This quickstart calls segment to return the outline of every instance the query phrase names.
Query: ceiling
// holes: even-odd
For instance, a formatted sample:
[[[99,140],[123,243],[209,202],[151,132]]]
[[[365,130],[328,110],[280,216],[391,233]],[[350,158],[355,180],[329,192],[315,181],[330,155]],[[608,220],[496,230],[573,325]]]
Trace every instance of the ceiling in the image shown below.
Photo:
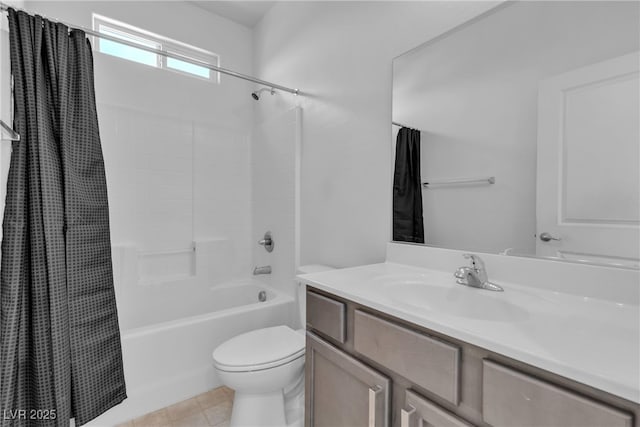
[[[203,9],[220,16],[224,17],[242,25],[246,26],[250,28],[254,27],[267,12],[277,1],[228,1],[192,1],[191,3]]]

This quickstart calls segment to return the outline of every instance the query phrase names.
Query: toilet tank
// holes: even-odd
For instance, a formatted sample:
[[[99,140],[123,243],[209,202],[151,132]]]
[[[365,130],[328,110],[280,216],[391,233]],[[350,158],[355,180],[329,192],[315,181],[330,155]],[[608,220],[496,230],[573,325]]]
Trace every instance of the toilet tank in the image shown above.
[[[299,317],[301,329],[304,331],[306,323],[306,287],[303,283],[299,282],[297,284],[297,293],[300,317]],[[303,265],[298,268],[298,274],[306,274],[334,270],[335,268],[329,266],[318,264],[311,264],[309,265]]]

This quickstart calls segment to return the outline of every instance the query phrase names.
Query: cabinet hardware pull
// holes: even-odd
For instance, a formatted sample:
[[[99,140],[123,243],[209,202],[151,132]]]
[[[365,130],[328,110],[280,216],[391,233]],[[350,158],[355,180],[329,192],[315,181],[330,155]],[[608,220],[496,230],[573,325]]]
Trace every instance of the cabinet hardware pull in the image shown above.
[[[408,411],[404,409],[401,409],[401,427],[413,427],[415,423],[416,413],[416,409],[412,406],[409,405],[410,410]]]
[[[383,388],[377,384],[374,388],[369,388],[369,402],[368,427],[377,427],[376,417],[378,406],[378,401],[380,396],[382,396]]]

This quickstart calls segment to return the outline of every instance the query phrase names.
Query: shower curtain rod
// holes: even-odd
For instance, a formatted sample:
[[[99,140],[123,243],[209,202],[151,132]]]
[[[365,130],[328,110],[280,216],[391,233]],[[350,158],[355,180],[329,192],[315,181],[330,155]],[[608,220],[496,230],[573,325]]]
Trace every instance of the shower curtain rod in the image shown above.
[[[176,53],[153,48],[138,44],[113,36],[105,34],[80,26],[71,25],[63,21],[46,18],[52,21],[65,25],[72,29],[77,29],[82,31],[86,34],[116,42],[145,51],[172,58],[209,69],[217,72],[253,82],[265,86],[291,93],[295,95],[302,95],[298,89],[294,89],[273,83],[227,69],[214,65],[210,63]],[[11,8],[29,13],[28,11],[10,6],[0,1],[0,11],[4,12]]]

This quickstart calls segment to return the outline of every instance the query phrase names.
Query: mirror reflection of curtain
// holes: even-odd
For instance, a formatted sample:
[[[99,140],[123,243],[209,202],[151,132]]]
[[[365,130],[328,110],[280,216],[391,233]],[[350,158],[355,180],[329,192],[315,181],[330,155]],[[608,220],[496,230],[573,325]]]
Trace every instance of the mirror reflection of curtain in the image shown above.
[[[399,130],[396,141],[396,150],[393,189],[393,240],[417,243],[424,243],[424,234],[422,200],[422,189],[420,171],[420,131],[403,127]]]

